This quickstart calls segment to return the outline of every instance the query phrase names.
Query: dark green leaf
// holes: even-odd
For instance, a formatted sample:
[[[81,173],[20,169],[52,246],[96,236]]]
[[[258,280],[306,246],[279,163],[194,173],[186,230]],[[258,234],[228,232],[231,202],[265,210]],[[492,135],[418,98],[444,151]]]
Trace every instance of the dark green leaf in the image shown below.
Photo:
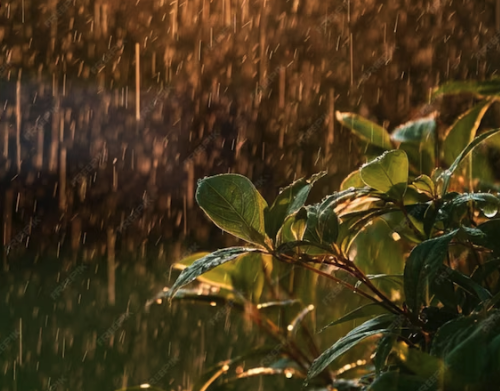
[[[322,328],[319,332],[323,332],[325,329],[345,322],[376,315],[387,314],[388,310],[381,305],[375,303],[371,303],[360,307],[352,311],[333,322]]]
[[[436,238],[425,241],[416,246],[412,251],[406,263],[404,272],[405,290],[406,303],[410,309],[414,312],[418,311],[422,302],[422,299],[428,285],[428,280],[433,278],[441,265],[442,265],[447,253],[449,244],[459,230],[454,231]]]
[[[331,205],[332,203],[327,200],[319,205],[308,206],[307,211],[307,224],[304,236],[304,240],[327,245],[330,244],[335,243],[338,235],[338,231],[339,221],[333,207]]]
[[[386,152],[376,159],[362,166],[361,171],[361,175],[362,179],[366,185],[383,193],[386,193],[397,199],[402,199],[406,191],[408,179],[408,159],[406,153],[400,150],[395,150]]]
[[[470,294],[476,296],[480,301],[484,301],[490,299],[491,295],[489,291],[484,288],[479,284],[467,276],[455,270],[453,270],[446,266],[444,266],[445,270],[444,272],[448,275],[450,280]]]
[[[376,348],[375,355],[373,359],[374,364],[377,377],[381,375],[380,374],[386,365],[387,359],[398,337],[398,333],[392,333],[382,337],[379,341]]]
[[[417,376],[399,373],[397,372],[386,372],[376,379],[369,387],[366,391],[437,391],[438,381],[432,381],[427,386],[427,379],[423,379]]]
[[[269,237],[274,240],[286,217],[299,210],[305,203],[312,187],[315,182],[327,173],[323,172],[312,177],[308,180],[302,178],[296,181],[282,190],[275,200],[273,204],[266,212],[266,231]]]
[[[430,352],[431,355],[442,358],[446,356],[449,352],[478,327],[477,318],[472,316],[466,317],[462,317],[452,320],[440,327],[433,339]]]
[[[258,245],[267,246],[266,240],[264,218],[264,211],[268,205],[249,179],[243,176],[235,174],[223,174],[205,178],[199,181],[196,196],[197,202],[211,220],[221,229],[239,238]]]
[[[235,247],[230,248],[221,249],[199,259],[183,270],[169,292],[169,296],[172,297],[178,289],[191,282],[201,275],[216,267],[232,260],[246,253],[257,251],[255,248]]]
[[[490,274],[496,271],[499,271],[500,265],[500,258],[497,258],[478,266],[474,271],[471,277],[475,282],[480,283],[484,281]]]
[[[393,147],[391,142],[389,133],[382,127],[356,114],[350,113],[342,113],[338,111],[336,113],[336,117],[339,122],[350,129],[359,137],[363,140],[369,143],[386,150],[392,149]]]
[[[485,234],[485,238],[483,240],[482,245],[487,248],[491,249],[496,253],[500,253],[500,234],[499,236],[500,230],[500,219],[493,219],[481,224],[477,227],[479,230]]]
[[[397,316],[393,314],[384,314],[366,322],[354,329],[315,359],[310,368],[307,376],[306,383],[310,380],[318,375],[330,365],[333,361],[366,338],[375,335],[392,331],[389,327],[393,326],[397,318]]]

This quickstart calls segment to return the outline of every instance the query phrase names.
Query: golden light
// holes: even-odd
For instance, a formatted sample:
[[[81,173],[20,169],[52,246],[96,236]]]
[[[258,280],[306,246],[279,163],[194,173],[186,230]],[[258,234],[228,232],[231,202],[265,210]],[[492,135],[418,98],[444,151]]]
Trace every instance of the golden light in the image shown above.
[[[401,237],[397,232],[393,232],[392,235],[391,235],[394,241],[398,241],[402,238]]]

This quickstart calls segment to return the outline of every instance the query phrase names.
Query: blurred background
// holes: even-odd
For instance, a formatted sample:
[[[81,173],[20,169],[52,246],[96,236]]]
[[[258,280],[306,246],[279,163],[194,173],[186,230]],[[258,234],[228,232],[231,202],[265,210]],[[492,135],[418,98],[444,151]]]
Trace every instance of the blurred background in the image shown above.
[[[3,0],[0,9],[0,197],[2,244],[0,279],[0,391],[65,390],[110,390],[148,382],[165,390],[190,390],[197,378],[212,365],[265,342],[266,338],[248,321],[227,310],[199,304],[144,304],[172,282],[170,265],[184,256],[197,251],[210,251],[237,243],[208,221],[193,200],[198,178],[232,171],[249,177],[269,203],[291,181],[324,170],[329,173],[316,187],[310,199],[316,200],[338,189],[345,176],[362,163],[359,147],[350,132],[334,120],[336,110],[355,112],[391,129],[404,122],[438,111],[441,128],[471,101],[466,99],[427,104],[430,89],[449,79],[486,79],[496,74],[499,62],[500,0],[441,0],[324,0],[183,0]],[[359,299],[341,291],[334,301],[309,298],[317,308],[312,332],[356,305]],[[257,378],[236,389],[299,389],[302,382],[284,378],[276,380]],[[340,327],[319,337],[323,349],[347,330]],[[320,280],[314,288],[327,292],[333,288]],[[376,250],[366,249],[368,260],[380,257]]]

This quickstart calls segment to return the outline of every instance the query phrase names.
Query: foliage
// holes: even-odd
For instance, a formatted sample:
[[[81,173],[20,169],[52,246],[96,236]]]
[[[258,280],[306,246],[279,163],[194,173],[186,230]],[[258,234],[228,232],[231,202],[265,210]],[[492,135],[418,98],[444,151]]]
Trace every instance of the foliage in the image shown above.
[[[460,390],[477,391],[491,389],[500,381],[500,269],[498,240],[500,219],[496,219],[500,201],[498,194],[450,191],[450,186],[473,151],[500,132],[498,128],[476,135],[481,119],[498,92],[489,82],[463,87],[487,99],[458,119],[448,132],[442,148],[436,148],[435,122],[431,117],[403,125],[390,135],[382,128],[356,115],[337,113],[337,119],[368,143],[387,151],[369,159],[359,170],[349,176],[342,189],[314,204],[305,205],[311,188],[325,173],[297,181],[282,190],[270,208],[248,179],[232,173],[205,178],[199,182],[196,201],[219,228],[247,242],[246,246],[223,249],[183,262],[182,271],[174,285],[163,295],[171,299],[195,298],[183,287],[196,279],[212,275],[220,303],[232,303],[232,308],[244,313],[277,341],[276,347],[260,347],[246,355],[223,362],[205,374],[194,390],[222,389],[241,379],[266,374],[304,379],[304,386],[324,389],[386,391]],[[343,337],[314,358],[305,352],[298,328],[307,329],[307,318],[316,308],[307,304],[310,294],[296,289],[314,290],[318,276],[354,292],[365,301],[358,307],[324,327],[322,331],[361,319],[372,318],[355,326]],[[358,357],[359,377],[342,379],[342,371],[330,371],[345,353],[366,342]],[[278,290],[271,282],[299,271],[305,271],[292,290]],[[236,364],[259,360],[255,367],[233,376]],[[275,323],[272,311],[290,316],[290,322]],[[460,85],[443,86],[436,94],[456,92]],[[225,268],[226,281],[214,273],[216,267]],[[438,162],[449,163],[446,170],[435,168]],[[310,337],[307,342],[312,352],[318,349]],[[244,285],[245,277],[255,283]],[[447,152],[437,157],[438,150]]]

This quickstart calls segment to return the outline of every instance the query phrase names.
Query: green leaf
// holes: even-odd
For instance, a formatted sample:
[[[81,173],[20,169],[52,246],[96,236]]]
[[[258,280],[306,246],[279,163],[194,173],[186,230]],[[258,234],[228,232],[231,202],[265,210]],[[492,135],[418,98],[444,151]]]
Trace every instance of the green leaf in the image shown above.
[[[444,358],[456,346],[469,335],[478,327],[477,317],[471,316],[467,317],[462,316],[450,321],[441,326],[434,336],[431,347],[430,354],[437,357]]]
[[[246,253],[253,252],[258,250],[254,248],[236,247],[227,248],[218,250],[193,262],[192,264],[183,270],[169,292],[169,297],[171,297],[175,294],[177,290],[193,281],[201,275],[216,267],[232,260]]]
[[[266,212],[265,218],[266,222],[266,231],[269,237],[274,240],[286,217],[299,210],[305,203],[312,187],[315,182],[324,176],[327,172],[322,172],[313,176],[308,180],[302,178],[296,181],[282,190],[275,200],[273,204]]]
[[[378,274],[376,275],[366,275],[367,278],[371,280],[384,280],[391,281],[397,284],[402,285],[403,285],[404,275],[398,274]]]
[[[488,357],[486,353],[489,345],[493,338],[497,336],[500,331],[500,324],[498,321],[498,314],[492,313],[488,318],[481,321],[478,326],[455,345],[445,356],[445,362],[449,368],[454,374],[455,378],[458,382],[471,384],[480,382],[484,377],[488,362]]]
[[[351,188],[361,188],[365,187],[365,183],[363,181],[359,170],[358,170],[351,172],[342,182],[340,186],[340,190],[347,190]]]
[[[366,322],[352,330],[344,337],[339,340],[333,345],[322,353],[319,357],[315,359],[310,368],[305,382],[305,386],[313,378],[318,375],[330,365],[333,361],[366,338],[375,335],[388,332],[392,332],[390,327],[394,325],[397,316],[393,314],[385,314],[377,317]]]
[[[418,177],[412,182],[412,184],[419,193],[427,193],[433,197],[436,193],[436,187],[434,183],[431,178],[426,175],[422,175]]]
[[[362,166],[361,171],[361,176],[363,181],[366,185],[383,193],[385,193],[397,199],[402,199],[406,191],[408,179],[408,159],[406,153],[400,150],[395,150],[386,152],[376,159]]]
[[[480,98],[487,96],[492,96],[494,97],[500,95],[500,79],[494,77],[492,80],[484,81],[454,81],[448,82],[434,90],[432,94],[432,100],[442,95],[447,95],[467,93],[471,93]]]
[[[446,137],[443,146],[444,160],[446,164],[451,165],[469,143],[473,141],[482,119],[484,115],[494,100],[490,99],[479,103],[458,118],[446,132]]]
[[[498,254],[500,253],[500,243],[499,239],[500,225],[500,219],[492,219],[481,224],[477,227],[480,231],[484,233],[485,237],[482,244],[485,247],[491,249]]]
[[[412,251],[406,263],[404,273],[405,289],[406,303],[413,313],[417,313],[422,302],[422,299],[428,285],[428,281],[434,277],[445,259],[448,249],[449,244],[458,231],[458,229],[436,238],[425,241],[417,245]]]
[[[382,337],[379,341],[373,359],[374,364],[377,377],[381,375],[380,374],[386,365],[387,359],[392,350],[394,345],[398,338],[398,334],[392,333]]]
[[[491,295],[489,291],[473,280],[467,276],[455,270],[453,270],[446,266],[444,266],[444,273],[449,276],[450,280],[470,294],[476,296],[480,301],[484,301],[490,299]]]
[[[223,265],[204,274],[198,277],[198,280],[205,283],[222,288],[232,290],[233,288],[231,281],[231,277],[234,267],[234,265],[228,263]],[[173,266],[174,269],[183,270],[197,260],[201,258],[210,254],[209,252],[199,252],[190,255],[176,263]]]
[[[307,209],[304,207],[299,210],[286,218],[282,226],[277,234],[276,241],[276,247],[279,247],[286,243],[298,241],[302,241],[306,230],[307,218]]]
[[[383,374],[374,381],[366,391],[437,391],[438,382],[434,381],[427,383],[428,379],[424,379],[420,377],[391,371]]]
[[[234,286],[246,297],[250,299],[254,303],[258,303],[262,294],[265,281],[263,257],[265,254],[253,252],[251,253],[243,254],[238,258],[231,275]],[[217,271],[220,267],[213,270]]]
[[[438,178],[443,180],[442,195],[446,194],[449,182],[453,174],[463,159],[475,148],[490,137],[499,132],[500,129],[495,129],[484,133],[477,137],[470,143],[466,147],[455,160],[448,170],[443,171],[443,173]]]
[[[338,319],[323,327],[319,332],[320,333],[324,331],[324,330],[328,328],[345,322],[376,315],[387,314],[388,310],[381,305],[375,303],[371,303],[360,307],[352,311]]]
[[[223,174],[205,178],[199,181],[196,196],[197,202],[211,220],[221,229],[243,240],[266,247],[267,246],[265,233],[264,214],[267,204],[260,194],[249,179],[243,176],[235,174]]]
[[[327,245],[334,243],[337,239],[339,230],[339,221],[333,207],[331,202],[327,199],[322,203],[318,205],[314,205],[307,207],[307,221],[306,230],[304,236],[304,240]]]
[[[425,379],[432,378],[438,379],[442,381],[445,373],[443,362],[442,360],[429,354],[422,350],[409,348],[406,343],[401,342],[396,345],[395,350],[401,363],[415,374]]]
[[[336,117],[339,122],[353,131],[358,137],[367,142],[383,149],[388,150],[393,148],[389,133],[382,127],[356,114],[350,113],[342,113],[338,111],[336,113]]]

